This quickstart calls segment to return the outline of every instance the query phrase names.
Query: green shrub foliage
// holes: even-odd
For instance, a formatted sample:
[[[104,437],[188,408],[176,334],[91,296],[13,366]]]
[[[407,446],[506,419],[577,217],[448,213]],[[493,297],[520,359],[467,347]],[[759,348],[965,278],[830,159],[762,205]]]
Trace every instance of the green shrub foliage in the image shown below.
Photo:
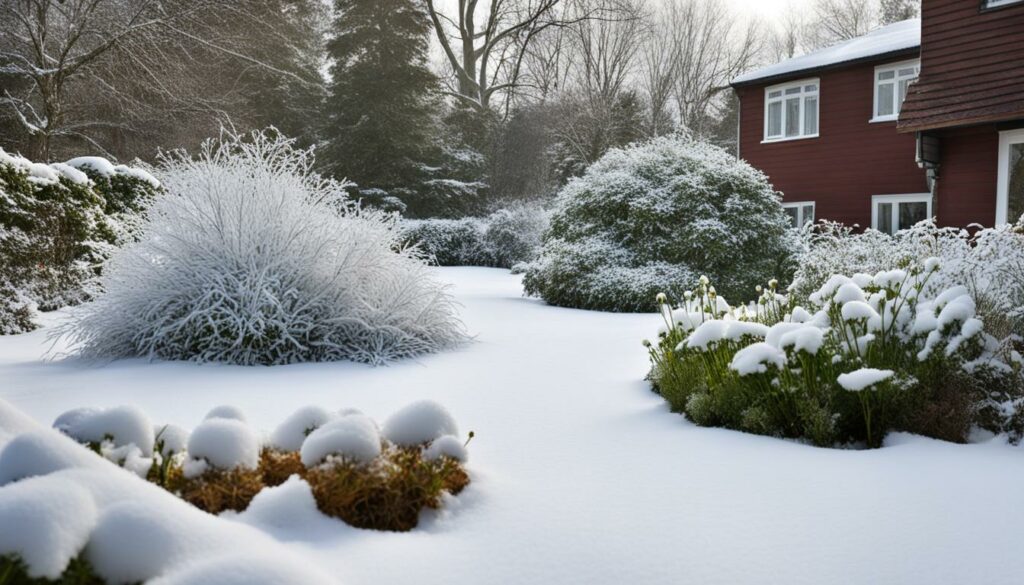
[[[159,189],[158,183],[143,171],[122,166],[114,166],[102,159],[83,159],[50,165],[35,163],[0,150],[0,333],[7,334],[31,330],[34,306],[47,310],[82,301],[86,296],[83,284],[97,274],[101,264],[115,246],[133,237],[135,218]],[[79,162],[84,171],[75,167]]]
[[[642,311],[650,309],[650,299],[660,290],[676,298],[701,274],[712,276],[724,296],[737,296],[773,276],[786,276],[789,253],[786,215],[765,175],[713,145],[676,137],[664,137],[623,149],[613,149],[562,190],[538,259],[526,269],[525,284],[528,294],[539,296],[553,305],[614,311]]]
[[[756,303],[736,309],[724,302],[705,277],[675,310],[663,294],[658,297],[666,325],[655,344],[645,340],[652,362],[651,381],[676,411],[683,412],[700,425],[721,426],[759,434],[805,439],[819,446],[851,443],[879,447],[887,431],[902,430],[962,443],[988,397],[990,383],[1020,383],[1021,359],[985,331],[974,300],[965,287],[953,286],[931,296],[924,293],[941,269],[936,258],[906,269],[833,277],[808,297],[806,307],[791,306],[772,280]]]

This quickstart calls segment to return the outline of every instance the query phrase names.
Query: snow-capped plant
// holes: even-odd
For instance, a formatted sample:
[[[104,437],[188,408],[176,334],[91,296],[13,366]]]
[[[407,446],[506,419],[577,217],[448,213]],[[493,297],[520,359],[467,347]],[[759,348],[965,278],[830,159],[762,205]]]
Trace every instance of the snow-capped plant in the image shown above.
[[[345,185],[314,174],[312,152],[295,149],[292,141],[268,132],[257,132],[245,137],[231,136],[206,143],[195,157],[182,152],[164,156],[157,173],[166,193],[150,208],[140,241],[119,251],[109,262],[99,282],[104,292],[95,302],[81,308],[57,334],[68,336],[80,355],[91,358],[143,357],[257,365],[313,361],[352,360],[376,364],[448,348],[466,339],[451,298],[416,251],[400,247],[396,216],[359,209],[345,194]]]
[[[444,435],[459,435],[458,427],[453,417],[445,407],[436,402],[428,400],[422,400],[408,405],[391,415],[385,422],[381,433],[385,439],[399,446],[410,447],[428,443]]]
[[[270,443],[272,447],[281,451],[299,451],[307,437],[313,432],[336,418],[334,414],[319,406],[310,405],[299,409],[283,421],[275,430],[271,436]]]
[[[612,150],[588,169],[583,177],[572,180],[561,192],[538,259],[526,267],[525,290],[555,305],[618,311],[643,311],[651,309],[651,299],[660,291],[676,299],[701,274],[709,275],[724,296],[740,296],[773,276],[787,276],[789,251],[787,220],[777,194],[763,174],[716,146],[677,137],[660,137],[649,142]]]
[[[244,422],[235,419],[219,418],[206,419],[193,430],[189,437],[187,447],[188,460],[184,468],[185,476],[189,478],[198,477],[210,469],[228,471],[241,468],[251,470],[256,469],[259,461],[259,441],[254,431]]]
[[[969,429],[965,425],[940,432],[925,427],[917,413],[945,397],[949,387],[977,402],[986,399],[986,379],[1019,375],[1021,369],[1001,359],[1000,343],[986,332],[968,288],[956,285],[933,293],[932,281],[941,271],[941,261],[930,258],[921,264],[869,274],[833,275],[807,298],[807,307],[789,307],[790,299],[776,291],[777,282],[769,283],[756,303],[734,309],[717,296],[705,278],[695,291],[685,291],[683,303],[674,310],[665,296],[658,296],[665,325],[656,344],[644,341],[652,360],[651,379],[676,410],[683,411],[702,424],[718,425],[789,437],[805,437],[820,445],[862,440],[872,447],[879,446],[886,431],[895,428],[938,435],[946,439],[964,440]]]

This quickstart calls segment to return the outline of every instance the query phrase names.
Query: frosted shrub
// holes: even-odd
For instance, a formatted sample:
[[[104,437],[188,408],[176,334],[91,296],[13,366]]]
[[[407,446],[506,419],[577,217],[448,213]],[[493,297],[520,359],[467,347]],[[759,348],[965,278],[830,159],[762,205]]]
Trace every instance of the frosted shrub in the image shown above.
[[[100,284],[104,294],[83,308],[57,333],[68,335],[81,355],[90,358],[144,357],[253,365],[336,360],[352,360],[376,364],[451,347],[465,338],[452,301],[444,286],[433,279],[418,252],[400,247],[395,215],[358,209],[346,196],[345,185],[313,174],[311,152],[293,149],[292,141],[267,133],[208,142],[195,157],[182,153],[165,156],[158,172],[166,190],[149,211],[140,241],[119,251],[106,266]]]
[[[716,146],[675,137],[664,137],[623,149],[614,149],[589,168],[583,177],[572,180],[560,194],[538,259],[526,268],[526,293],[539,296],[553,305],[616,311],[642,311],[650,309],[654,293],[665,292],[676,299],[701,273],[710,276],[724,295],[737,296],[773,276],[785,276],[788,266],[787,221],[777,195],[764,175]]]
[[[470,217],[458,219],[430,219],[406,220],[402,222],[404,239],[428,254],[441,266],[482,266],[510,268],[533,259],[541,243],[542,235],[549,225],[548,212],[537,204],[523,204],[498,210],[485,217]]]
[[[858,441],[877,448],[888,430],[901,429],[950,440],[964,441],[978,407],[985,399],[988,380],[1020,377],[1020,365],[1003,360],[999,341],[986,332],[973,298],[963,285],[935,290],[933,281],[941,274],[941,262],[933,258],[901,270],[884,270],[873,274],[833,275],[807,298],[807,307],[792,306],[773,280],[755,303],[734,308],[722,299],[705,278],[694,291],[684,292],[682,304],[674,309],[663,294],[658,297],[665,323],[656,343],[645,342],[653,364],[651,379],[675,410],[685,412],[700,424],[729,427],[765,434],[807,439],[821,446]]]

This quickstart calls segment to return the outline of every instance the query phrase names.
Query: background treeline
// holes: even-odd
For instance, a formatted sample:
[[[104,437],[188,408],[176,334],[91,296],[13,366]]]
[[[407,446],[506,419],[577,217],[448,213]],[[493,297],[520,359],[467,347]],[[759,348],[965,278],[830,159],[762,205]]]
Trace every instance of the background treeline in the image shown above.
[[[437,0],[289,0],[0,0],[0,147],[38,161],[62,160],[85,153],[120,159],[153,160],[160,149],[192,148],[225,125],[239,132],[270,125],[308,145],[316,145],[321,171],[354,182],[363,201],[417,217],[482,215],[517,201],[543,198],[583,171],[611,148],[662,135],[682,132],[733,149],[738,115],[728,80],[744,70],[867,32],[875,26],[917,15],[914,0],[815,0],[790,10],[774,26],[734,13],[722,0],[495,0],[491,2]]]

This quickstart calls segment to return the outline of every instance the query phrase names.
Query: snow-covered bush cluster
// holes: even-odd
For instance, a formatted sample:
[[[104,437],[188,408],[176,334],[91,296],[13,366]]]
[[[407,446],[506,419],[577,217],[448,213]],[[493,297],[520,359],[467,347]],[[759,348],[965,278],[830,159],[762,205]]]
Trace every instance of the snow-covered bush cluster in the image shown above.
[[[118,165],[97,157],[83,157],[63,163],[41,164],[0,150],[0,334],[17,333],[33,329],[32,317],[37,307],[47,310],[82,301],[88,296],[84,286],[97,273],[102,262],[115,247],[131,239],[138,215],[159,189],[159,184],[144,170]]]
[[[443,493],[457,494],[469,481],[462,466],[469,456],[455,420],[443,406],[431,401],[420,401],[397,411],[381,426],[355,408],[332,412],[318,406],[303,407],[284,420],[264,441],[237,407],[215,407],[191,433],[174,425],[153,425],[143,412],[131,407],[73,409],[58,417],[53,427],[118,465],[170,491],[199,508],[212,513],[244,510],[263,489],[280,485],[294,475],[307,482],[322,511],[358,527],[406,531],[416,526],[421,509],[440,507]],[[28,470],[16,465],[0,475],[0,483],[28,474],[35,467],[52,467],[58,463],[34,461]]]
[[[135,479],[61,434],[40,426],[0,400],[0,575],[5,583],[247,583],[253,585],[289,583],[327,584],[336,580],[311,567],[308,562],[253,527],[209,515],[156,486]],[[126,408],[101,411],[82,411],[63,417],[61,424],[94,438],[101,432],[125,440],[152,441],[152,434],[140,433],[145,417]]]
[[[420,249],[430,255],[440,266],[481,266],[511,268],[519,263],[532,260],[540,246],[542,236],[549,225],[549,213],[538,205],[523,204],[496,211],[485,217],[470,217],[458,219],[430,219],[408,220],[402,222],[403,236],[408,243],[417,245]]]
[[[860,442],[872,447],[880,446],[886,432],[896,429],[964,442],[992,385],[1020,379],[1024,359],[986,332],[973,297],[964,285],[935,289],[933,285],[942,273],[941,262],[933,257],[920,264],[873,274],[833,275],[800,306],[793,306],[772,281],[754,304],[732,308],[703,278],[697,290],[684,293],[684,302],[674,310],[664,296],[659,297],[666,325],[655,344],[646,341],[653,364],[651,379],[675,410],[684,412],[698,424],[729,427],[764,434],[807,439],[821,446]]]
[[[346,195],[345,184],[323,178],[312,171],[312,152],[295,149],[292,141],[269,132],[207,142],[195,157],[181,152],[164,157],[158,173],[166,191],[149,210],[139,241],[118,251],[106,265],[100,283],[104,294],[75,313],[59,334],[67,334],[81,355],[92,358],[142,357],[242,364],[279,364],[310,361],[352,360],[376,364],[447,348],[465,340],[453,299],[431,275],[421,253],[401,246],[397,215],[359,209]]]
[[[786,218],[778,196],[763,174],[714,145],[673,137],[664,137],[623,149],[613,149],[562,190],[538,259],[526,267],[526,293],[539,296],[553,305],[616,311],[645,311],[653,308],[650,301],[659,290],[677,298],[704,273],[712,277],[723,294],[736,296],[771,277],[787,276],[790,245]]]

